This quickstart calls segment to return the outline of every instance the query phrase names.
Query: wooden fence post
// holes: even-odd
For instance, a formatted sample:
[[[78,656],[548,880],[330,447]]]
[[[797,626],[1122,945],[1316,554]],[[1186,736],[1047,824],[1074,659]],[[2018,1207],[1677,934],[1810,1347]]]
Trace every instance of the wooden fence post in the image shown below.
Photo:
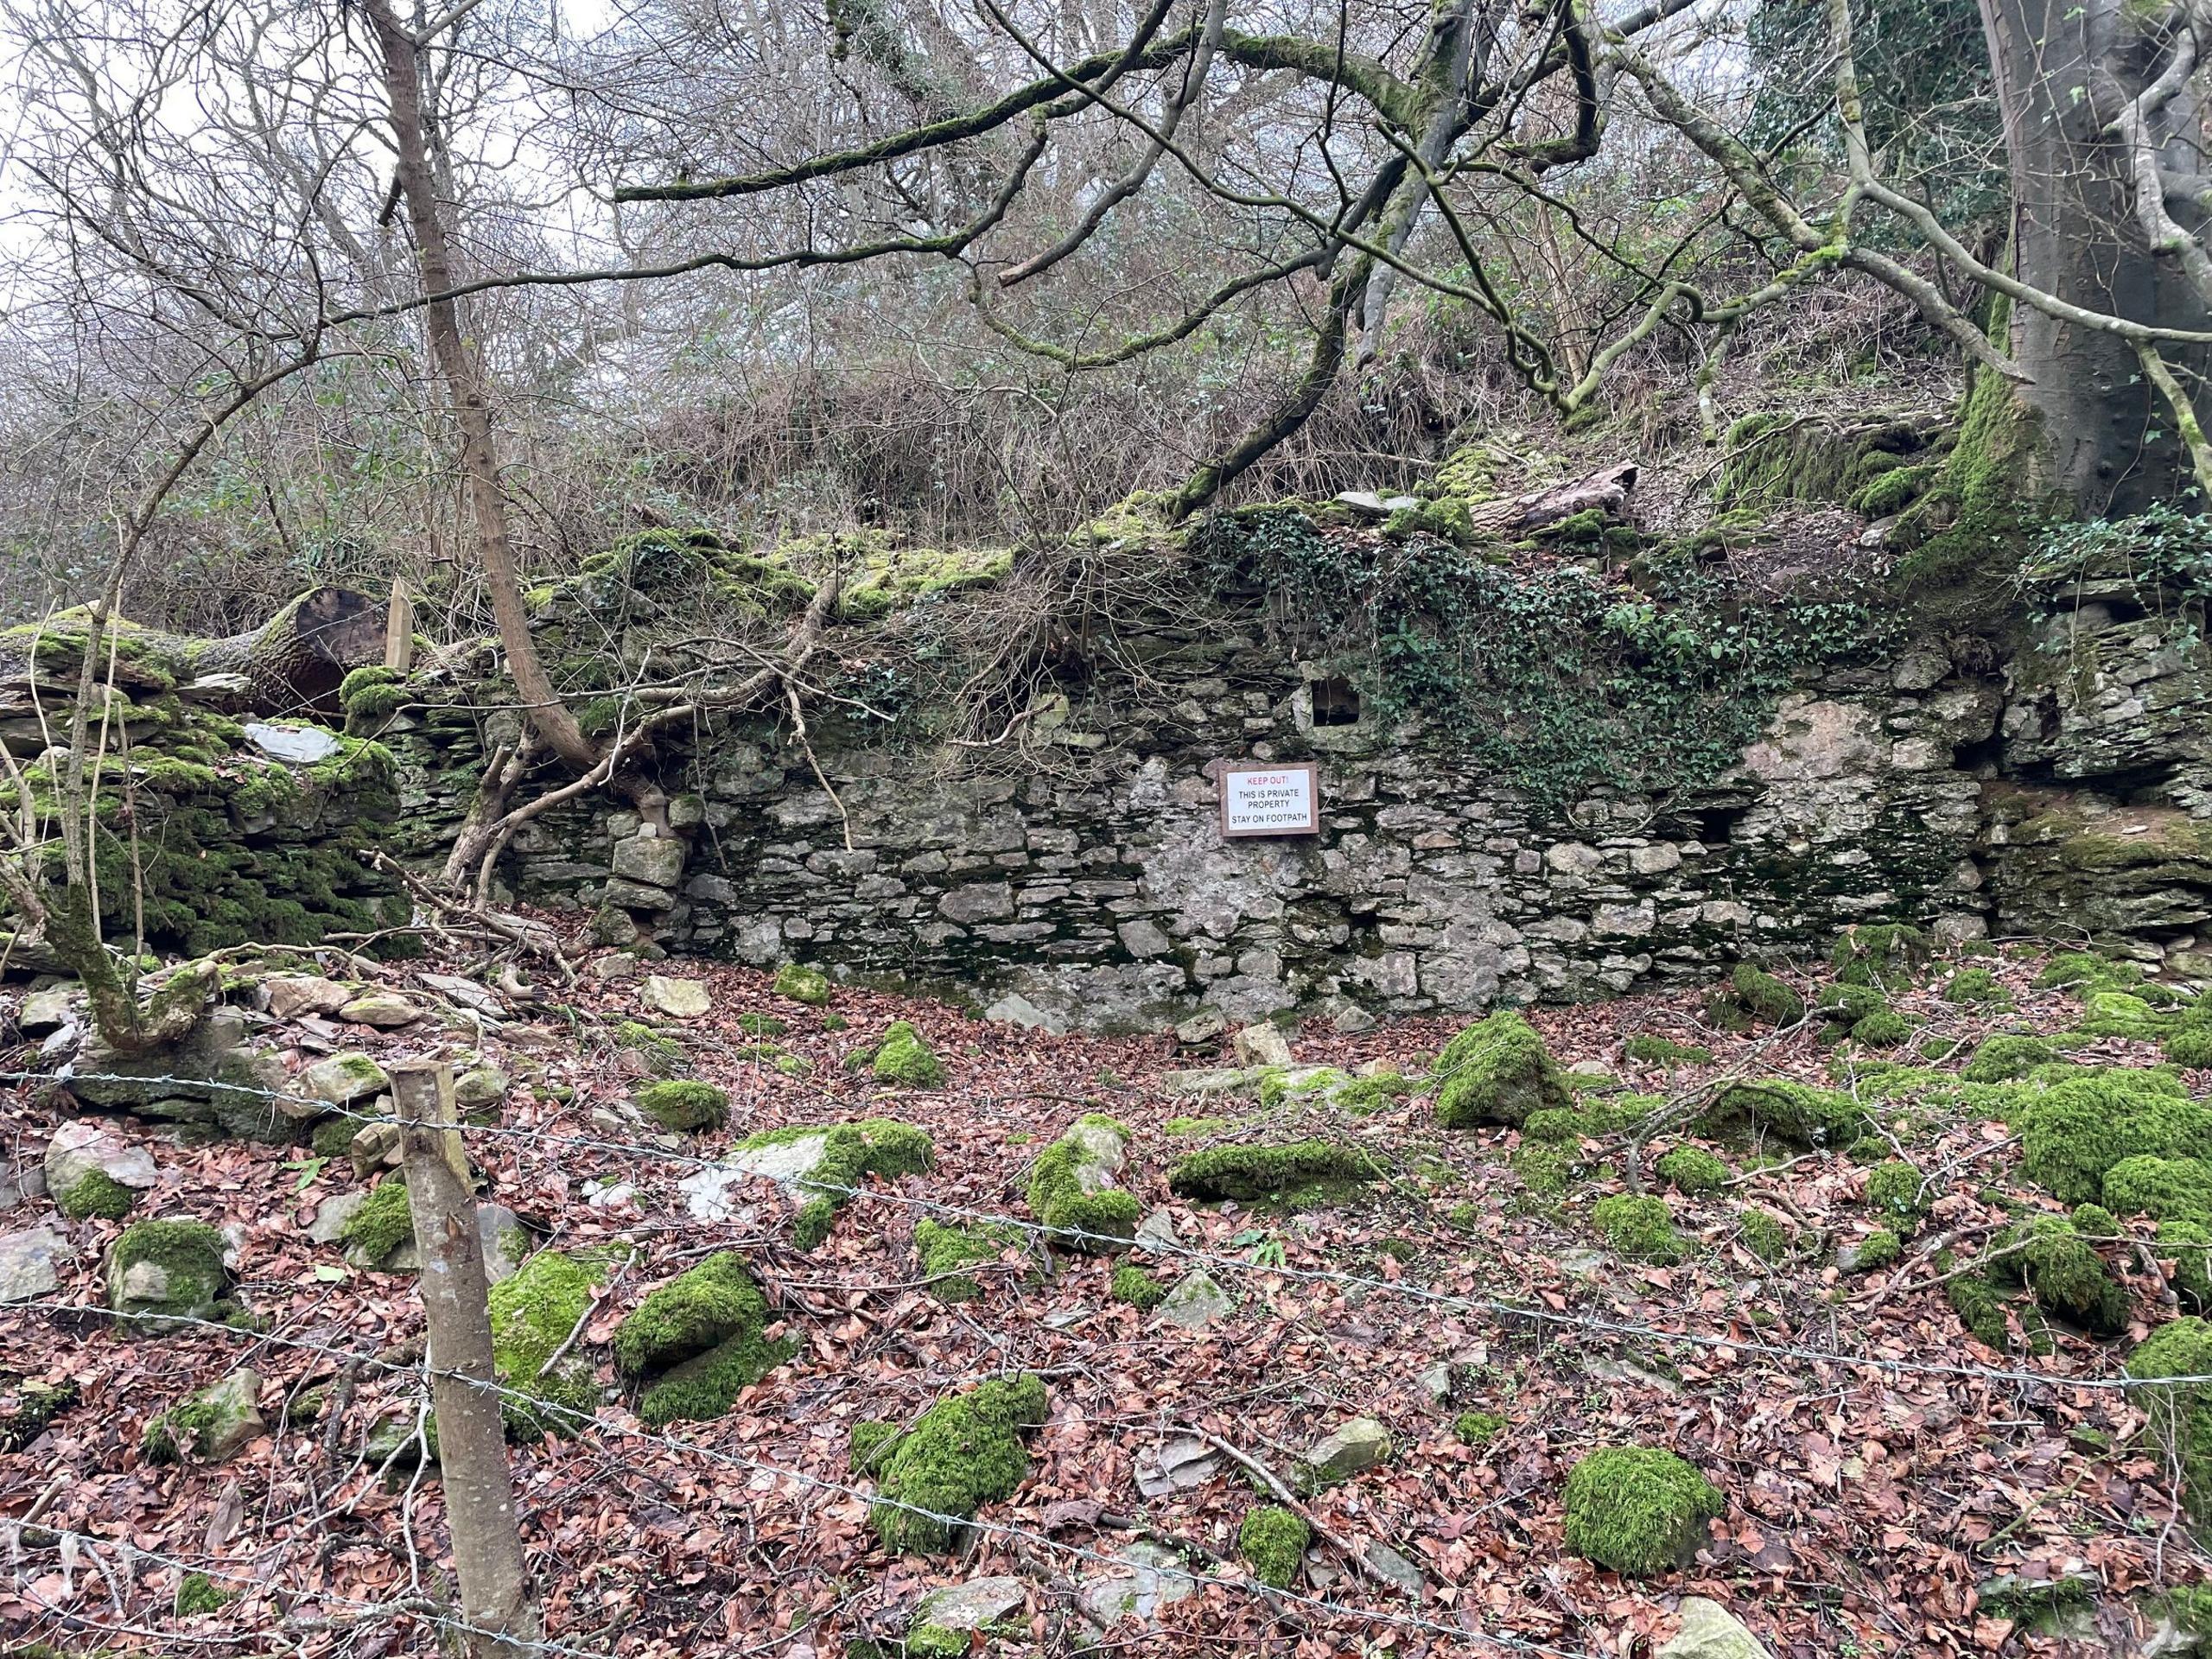
[[[470,1659],[506,1659],[529,1653],[543,1634],[543,1612],[524,1564],[505,1444],[500,1397],[496,1389],[487,1287],[474,1198],[459,1132],[451,1066],[442,1062],[410,1059],[390,1068],[403,1139],[410,1209],[421,1264],[420,1286],[428,1328],[428,1357],[440,1465],[464,1618],[474,1629],[462,1641]]]
[[[405,674],[412,669],[414,652],[413,633],[415,607],[404,576],[394,576],[388,608],[384,667]]]

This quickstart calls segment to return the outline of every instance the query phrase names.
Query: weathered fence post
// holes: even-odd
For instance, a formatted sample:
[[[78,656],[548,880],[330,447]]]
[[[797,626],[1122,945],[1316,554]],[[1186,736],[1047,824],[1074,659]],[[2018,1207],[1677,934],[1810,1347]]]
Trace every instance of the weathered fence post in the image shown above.
[[[404,675],[412,669],[414,652],[413,632],[415,607],[404,576],[394,576],[388,607],[384,666]]]
[[[474,1198],[458,1128],[452,1069],[443,1062],[413,1059],[390,1068],[403,1137],[410,1209],[421,1264],[420,1284],[428,1330],[428,1357],[440,1464],[464,1618],[471,1627],[463,1649],[474,1659],[509,1659],[531,1651],[543,1632],[542,1610],[525,1568],[505,1452],[500,1400],[496,1387],[486,1281]]]

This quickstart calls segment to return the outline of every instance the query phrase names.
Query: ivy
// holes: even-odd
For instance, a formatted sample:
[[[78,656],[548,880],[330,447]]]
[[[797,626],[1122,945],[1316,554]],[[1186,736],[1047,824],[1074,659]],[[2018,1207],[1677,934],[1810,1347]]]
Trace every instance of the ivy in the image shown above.
[[[2044,531],[2022,569],[2022,581],[2031,592],[2030,616],[2044,624],[2072,615],[2088,582],[2125,584],[2145,605],[2177,625],[2169,643],[2185,647],[2205,636],[2208,605],[2212,605],[2212,515],[2188,513],[2160,503],[2137,515],[2118,519],[2060,523]],[[2044,651],[2070,655],[2076,643],[2069,628],[2044,629]]]

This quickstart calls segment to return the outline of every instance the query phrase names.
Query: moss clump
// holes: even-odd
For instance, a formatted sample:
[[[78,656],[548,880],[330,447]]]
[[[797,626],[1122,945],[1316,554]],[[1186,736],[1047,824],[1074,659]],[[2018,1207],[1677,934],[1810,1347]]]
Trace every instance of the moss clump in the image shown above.
[[[77,1383],[65,1380],[54,1385],[25,1379],[11,1389],[16,1402],[14,1411],[0,1414],[0,1453],[18,1451],[37,1439],[54,1419],[76,1403],[80,1394]]]
[[[2175,1065],[2192,1070],[2212,1069],[2212,1027],[2191,1024],[2172,1032],[2164,1039],[2161,1052],[2165,1060]]]
[[[55,1203],[66,1216],[79,1220],[94,1217],[119,1220],[133,1209],[137,1198],[133,1191],[99,1169],[89,1169],[65,1191],[55,1195]]]
[[[1116,1300],[1147,1312],[1156,1306],[1170,1294],[1172,1287],[1135,1265],[1125,1263],[1116,1268],[1111,1279],[1110,1295]]]
[[[1500,1414],[1481,1411],[1470,1411],[1459,1414],[1453,1424],[1455,1436],[1465,1446],[1478,1448],[1490,1443],[1505,1428],[1508,1421]]]
[[[1981,967],[1961,969],[1954,974],[1945,987],[1942,994],[1946,1001],[1955,1004],[1986,1005],[2007,1001],[2005,992],[1991,969]]]
[[[1902,1243],[1893,1230],[1885,1228],[1871,1231],[1851,1249],[1850,1270],[1860,1273],[1872,1272],[1893,1264],[1902,1253]]]
[[[2023,1107],[2015,1122],[2023,1139],[2023,1173],[2068,1205],[2099,1199],[2107,1173],[2123,1160],[2139,1155],[2192,1158],[2212,1154],[2212,1109],[2170,1092],[2171,1082],[2146,1073],[2110,1071],[2081,1076],[2056,1084]]]
[[[1853,1145],[1866,1131],[1865,1109],[1849,1096],[1832,1090],[1778,1078],[1736,1084],[1721,1091],[1694,1126],[1697,1133],[1717,1138],[1744,1135],[1755,1128],[1789,1143],[1807,1147],[1837,1147]]]
[[[1682,1145],[1670,1151],[1656,1160],[1656,1173],[1685,1196],[1699,1196],[1723,1189],[1732,1174],[1727,1163],[1701,1148]]]
[[[519,1436],[572,1435],[595,1411],[600,1395],[588,1362],[572,1356],[541,1374],[590,1308],[593,1290],[604,1276],[604,1264],[597,1260],[548,1250],[531,1257],[516,1274],[491,1287],[489,1300],[496,1379],[505,1390],[501,1408],[510,1433]]]
[[[1927,938],[1918,928],[1894,924],[1863,925],[1846,931],[1834,945],[1829,960],[1837,977],[1844,982],[1888,990],[1901,989],[1912,984],[1917,970],[1929,958]]]
[[[797,1340],[788,1338],[771,1341],[755,1332],[734,1337],[671,1369],[643,1389],[639,1401],[639,1416],[650,1425],[661,1426],[673,1421],[709,1421],[724,1414],[740,1394],[785,1363],[798,1351]]]
[[[1758,1259],[1770,1264],[1780,1262],[1789,1255],[1791,1248],[1790,1236],[1783,1224],[1765,1211],[1746,1207],[1738,1217],[1738,1237],[1747,1249]]]
[[[1542,1142],[1572,1147],[1593,1133],[1593,1126],[1580,1110],[1548,1108],[1531,1113],[1520,1127],[1523,1142]]]
[[[2072,989],[2085,992],[2101,990],[2129,990],[2140,986],[2145,976],[2139,964],[2111,959],[2093,952],[2077,951],[2056,953],[2033,982],[2037,988]]]
[[[2160,1223],[2154,1238],[2158,1255],[2174,1260],[2168,1280],[2183,1305],[2199,1313],[2212,1311],[2212,1225],[2189,1220],[2170,1220]]]
[[[1017,1229],[1002,1224],[984,1223],[955,1228],[925,1218],[915,1225],[914,1242],[929,1293],[942,1302],[973,1300],[983,1292],[979,1279],[962,1270],[982,1262],[996,1262],[1006,1251],[1021,1246],[1025,1236]]]
[[[1929,1211],[1932,1200],[1925,1190],[1921,1171],[1908,1162],[1891,1160],[1881,1164],[1868,1173],[1864,1196],[1867,1206],[1878,1214],[1896,1221],[1915,1224]]]
[[[1580,1460],[1569,1473],[1563,1495],[1566,1543],[1570,1550],[1624,1575],[1643,1576],[1670,1570],[1688,1560],[1705,1536],[1705,1522],[1726,1509],[1723,1495],[1679,1455],[1659,1448],[1630,1446],[1602,1449]]]
[[[1913,1027],[1904,1016],[1891,1010],[1883,1010],[1866,1016],[1853,1025],[1849,1033],[1852,1040],[1865,1046],[1886,1049],[1900,1046],[1910,1039]]]
[[[1704,1007],[1707,1019],[1725,1031],[1745,1032],[1761,1025],[1777,1027],[1792,1025],[1804,1016],[1804,1002],[1784,982],[1750,963],[1739,963],[1728,979],[1706,994]]]
[[[2162,1037],[2170,1028],[2170,1021],[2141,996],[2126,991],[2105,990],[2090,992],[2085,999],[2083,1014],[2075,1028],[2082,1036],[2152,1040]]]
[[[2012,1340],[2006,1314],[2006,1300],[1999,1287],[1983,1274],[1971,1274],[1947,1281],[1946,1298],[1968,1332],[1986,1347],[2000,1353],[2007,1351]],[[1945,1273],[1953,1270],[1948,1253],[1938,1257],[1935,1266]]]
[[[194,1220],[145,1220],[132,1224],[112,1243],[107,1255],[105,1276],[110,1308],[157,1332],[168,1320],[219,1318],[230,1281],[224,1262],[225,1239],[216,1229]]]
[[[915,1089],[937,1089],[946,1082],[945,1068],[908,1020],[898,1020],[892,1023],[874,1052],[872,1072],[877,1079]]]
[[[1656,1034],[1640,1033],[1628,1038],[1624,1046],[1624,1054],[1628,1060],[1643,1065],[1708,1065],[1713,1058],[1711,1049],[1698,1046],[1681,1044]]]
[[[772,1038],[785,1034],[789,1029],[788,1022],[776,1016],[753,1012],[740,1014],[736,1022],[739,1028],[751,1036]]]
[[[2097,1252],[2066,1217],[2044,1215],[2024,1224],[1999,1242],[2006,1254],[1993,1256],[1990,1272],[2000,1281],[2024,1283],[2040,1308],[2095,1334],[2110,1335],[2125,1327],[2127,1316],[2126,1298]]]
[[[1303,1518],[1281,1505],[1269,1504],[1255,1508],[1247,1514],[1239,1529],[1238,1549],[1260,1582],[1277,1590],[1288,1589],[1295,1581],[1312,1537],[1310,1529]]]
[[[413,1242],[414,1233],[407,1185],[403,1176],[395,1174],[381,1182],[345,1222],[340,1231],[340,1241],[361,1262],[373,1266],[389,1258],[404,1244]]]
[[[728,1117],[728,1095],[723,1089],[692,1079],[665,1079],[646,1086],[637,1092],[633,1102],[641,1112],[664,1128],[681,1133],[725,1127]]]
[[[1314,1138],[1281,1145],[1218,1147],[1201,1151],[1179,1160],[1170,1172],[1169,1187],[1174,1194],[1203,1201],[1232,1200],[1248,1202],[1319,1185],[1367,1182],[1379,1174],[1372,1158],[1359,1149]]]
[[[652,1076],[663,1078],[677,1077],[689,1071],[689,1059],[682,1045],[651,1026],[634,1020],[623,1020],[614,1027],[613,1037],[617,1046],[637,1057]]]
[[[1569,1191],[1581,1173],[1581,1161],[1573,1144],[1524,1138],[1522,1144],[1511,1154],[1508,1165],[1530,1193],[1543,1198],[1556,1198]]]
[[[2027,1077],[2038,1067],[2053,1062],[2058,1058],[2055,1046],[2041,1037],[2022,1034],[2003,1034],[1988,1038],[1977,1046],[1961,1074],[1966,1081],[1989,1084],[2006,1082]]]
[[[235,1593],[219,1588],[207,1573],[195,1571],[184,1574],[179,1582],[174,1599],[174,1613],[180,1619],[215,1613],[232,1600]]]
[[[2104,1178],[2102,1196],[2105,1207],[2119,1215],[2145,1214],[2157,1220],[2183,1220],[2212,1227],[2212,1164],[2196,1159],[2165,1159],[2147,1155],[2126,1158],[2112,1166]]]
[[[1616,1253],[1630,1260],[1663,1265],[1681,1261],[1688,1251],[1684,1242],[1674,1228],[1671,1213],[1662,1199],[1645,1196],[1618,1195],[1599,1200],[1592,1209],[1592,1219]]]
[[[2150,1415],[2152,1429],[2162,1444],[2174,1448],[2182,1471],[2183,1503],[2199,1525],[2212,1521],[2212,1401],[2204,1384],[2145,1390],[2138,1396]],[[2186,1315],[2162,1325],[2136,1348],[2125,1367],[2129,1376],[2143,1380],[2212,1374],[2212,1327],[2198,1318]]]
[[[1052,1242],[1065,1248],[1096,1254],[1118,1251],[1133,1236],[1142,1209],[1134,1194],[1110,1185],[1112,1171],[1129,1135],[1126,1128],[1109,1116],[1095,1113],[1080,1119],[1043,1152],[1032,1166],[1027,1196],[1031,1212],[1052,1232]]]
[[[1438,1084],[1435,1100],[1438,1123],[1449,1129],[1486,1124],[1519,1125],[1539,1109],[1571,1109],[1573,1101],[1561,1072],[1535,1029],[1516,1012],[1503,1009],[1461,1030],[1441,1052],[1433,1074]]]
[[[889,1178],[929,1171],[934,1165],[934,1147],[927,1130],[890,1119],[871,1118],[823,1129],[804,1126],[761,1132],[741,1143],[740,1151],[780,1144],[818,1134],[826,1136],[823,1156],[800,1185],[813,1195],[802,1207],[793,1224],[793,1243],[800,1249],[811,1249],[827,1236],[839,1211],[869,1174]]]
[[[930,1408],[906,1433],[868,1435],[863,1457],[862,1436],[855,1430],[855,1463],[876,1473],[879,1496],[869,1516],[884,1548],[896,1553],[943,1551],[956,1547],[959,1529],[938,1516],[972,1517],[984,1503],[1010,1497],[1027,1473],[1029,1459],[1021,1435],[1046,1421],[1046,1391],[1042,1379],[1031,1376],[992,1380]]]
[[[619,1370],[632,1378],[668,1369],[743,1334],[758,1332],[766,1317],[766,1306],[742,1260],[733,1252],[722,1252],[709,1257],[651,1293],[623,1320],[613,1338],[612,1350]]]
[[[831,1001],[832,987],[826,975],[817,969],[795,963],[786,963],[780,967],[772,984],[773,993],[804,1005],[815,1007],[825,1006]]]

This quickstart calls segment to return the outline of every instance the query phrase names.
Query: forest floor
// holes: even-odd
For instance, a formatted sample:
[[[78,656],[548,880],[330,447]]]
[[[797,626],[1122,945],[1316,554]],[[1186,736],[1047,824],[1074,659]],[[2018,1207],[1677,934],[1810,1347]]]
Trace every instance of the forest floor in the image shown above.
[[[2145,1395],[2111,1388],[2133,1344],[2177,1311],[2152,1250],[2104,1249],[2126,1299],[2124,1328],[2101,1339],[2056,1321],[1999,1352],[1967,1332],[1943,1275],[2024,1216],[2064,1211],[2020,1176],[2015,1133],[1956,1087],[1959,1068],[1992,1032],[2075,1030],[2082,995],[2036,986],[2046,957],[2027,949],[1929,968],[1890,1000],[1913,1034],[1888,1053],[1798,1031],[1716,1032],[1690,992],[1529,1014],[1559,1062],[1670,1097],[1738,1066],[1857,1091],[1880,1123],[1874,1152],[1721,1146],[1731,1184],[1689,1197],[1641,1166],[1689,1247],[1670,1265],[1624,1260],[1590,1217],[1626,1176],[1618,1138],[1582,1144],[1562,1192],[1530,1191],[1512,1128],[1442,1129],[1421,1075],[1456,1025],[1428,1019],[1294,1039],[1300,1065],[1391,1063],[1416,1084],[1376,1111],[1193,1098],[1173,1074],[1200,1064],[1163,1038],[1097,1039],[989,1025],[946,1006],[841,987],[825,1008],[779,998],[762,973],[690,962],[661,968],[708,988],[711,1014],[660,1024],[732,1103],[728,1128],[676,1136],[621,1116],[639,1077],[614,1027],[644,1015],[637,981],[585,979],[562,1007],[381,1032],[316,1015],[267,1028],[303,1065],[335,1050],[483,1057],[515,1079],[498,1128],[468,1137],[486,1191],[561,1249],[624,1241],[641,1250],[575,1334],[606,1389],[591,1427],[511,1448],[524,1532],[560,1653],[828,1656],[870,1638],[889,1653],[924,1591],[990,1574],[1020,1581],[988,1651],[1145,1653],[1647,1655],[1673,1635],[1686,1594],[1723,1603],[1781,1656],[2121,1652],[2155,1621],[2156,1591],[2204,1576]],[[250,1327],[145,1337],[47,1304],[102,1305],[100,1254],[121,1223],[67,1223],[76,1253],[44,1303],[0,1310],[0,1423],[29,1384],[73,1383],[76,1402],[0,1455],[0,1632],[67,1649],[326,1656],[432,1651],[434,1628],[405,1612],[444,1592],[444,1513],[435,1474],[381,1478],[359,1451],[378,1420],[414,1421],[423,1394],[420,1307],[412,1275],[359,1271],[306,1230],[322,1202],[362,1183],[347,1160],[235,1141],[184,1147],[122,1119],[161,1171],[138,1210],[232,1228]],[[1014,1246],[968,1302],[938,1300],[916,1264],[915,1222],[989,1214],[1034,1227],[1024,1195],[1037,1153],[1085,1112],[1109,1112],[1135,1133],[1124,1183],[1152,1217],[1136,1259],[1168,1281],[1202,1266],[1236,1303],[1202,1331],[1168,1325],[1109,1295],[1115,1259]],[[1041,1376],[1050,1401],[1026,1477],[957,1560],[885,1553],[847,1447],[855,1421],[910,1422],[936,1401],[1012,1370]],[[603,1346],[643,1291],[721,1249],[744,1253],[798,1352],[714,1421],[644,1426]],[[935,1141],[934,1170],[868,1185],[810,1253],[790,1244],[790,1205],[764,1182],[726,1222],[696,1219],[678,1184],[758,1130],[869,1116],[920,1125]],[[1707,1542],[1680,1573],[1624,1580],[1565,1548],[1560,1490],[1569,1468],[1594,1448],[1634,1443],[1677,1451],[1726,1496]],[[1170,1165],[1199,1147],[1293,1131],[1364,1147],[1392,1177],[1321,1208],[1195,1205],[1170,1195]],[[1357,1416],[1388,1427],[1388,1459],[1306,1501],[1323,1530],[1288,1593],[1255,1591],[1236,1548],[1255,1484],[1206,1435],[1287,1477],[1318,1437]],[[151,1463],[140,1445],[147,1421],[238,1365],[255,1369],[267,1430],[224,1462]],[[1869,1167],[1891,1150],[1926,1171],[1933,1206],[1892,1267],[1847,1274],[1834,1253],[1891,1225],[1865,1201]],[[1083,1634],[1079,1607],[1138,1543],[1179,1550],[1193,1575],[1099,1638]],[[888,1087],[843,1061],[899,1019],[912,1021],[950,1072],[942,1089]],[[61,1120],[51,1090],[23,1084],[0,1097],[0,1129],[26,1169]],[[2075,1039],[2077,1065],[2151,1068],[2155,1040]],[[1637,1064],[1624,1044],[1653,1034],[1711,1050],[1711,1063]],[[1993,969],[1999,1001],[1945,1001],[1946,973],[1963,964]],[[181,1617],[174,1594],[192,1571],[231,1599]],[[1468,1410],[1503,1419],[1480,1445],[1454,1432]],[[330,1384],[319,1421],[296,1422],[286,1404]],[[0,1231],[54,1217],[27,1198]],[[1381,1572],[1351,1565],[1372,1541],[1389,1546]],[[426,1002],[417,969],[378,971]]]

